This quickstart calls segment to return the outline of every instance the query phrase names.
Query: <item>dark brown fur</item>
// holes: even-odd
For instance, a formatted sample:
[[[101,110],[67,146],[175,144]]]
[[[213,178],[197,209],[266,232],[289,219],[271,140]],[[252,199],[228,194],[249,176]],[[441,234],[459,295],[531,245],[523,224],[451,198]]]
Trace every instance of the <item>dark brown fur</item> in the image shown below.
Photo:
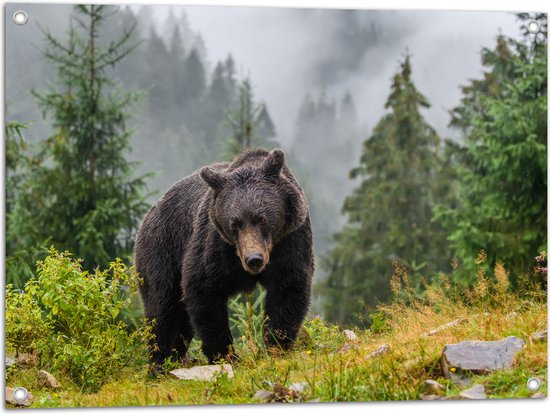
[[[146,216],[138,233],[135,250],[135,265],[144,281],[141,291],[147,318],[157,320],[153,329],[157,340],[153,347],[153,361],[159,363],[172,354],[183,359],[190,341],[195,335],[202,339],[203,351],[211,362],[230,353],[232,341],[228,320],[227,302],[229,297],[239,292],[251,291],[258,282],[267,289],[265,338],[268,345],[290,346],[295,339],[310,305],[313,264],[312,238],[308,208],[304,193],[285,163],[283,151],[258,149],[243,152],[230,163],[219,163],[206,167],[175,184],[152,208]]]

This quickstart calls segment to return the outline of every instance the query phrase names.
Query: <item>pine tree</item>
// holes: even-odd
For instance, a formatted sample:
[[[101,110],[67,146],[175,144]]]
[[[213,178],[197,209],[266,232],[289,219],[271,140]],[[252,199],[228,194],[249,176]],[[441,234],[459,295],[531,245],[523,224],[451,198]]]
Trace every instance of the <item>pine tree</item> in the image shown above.
[[[185,90],[185,99],[187,103],[200,98],[205,90],[206,82],[205,70],[198,51],[194,48],[184,62],[184,71],[183,71],[186,89]]]
[[[133,51],[134,45],[127,44],[132,34],[128,31],[121,37],[111,41],[104,48],[100,34],[107,14],[105,6],[77,5],[74,18],[78,24],[78,30],[72,23],[67,43],[62,43],[47,32],[44,55],[57,71],[57,84],[42,93],[34,92],[40,106],[50,118],[54,132],[52,136],[41,143],[38,163],[28,173],[14,208],[14,231],[25,246],[33,246],[48,238],[58,249],[67,249],[83,259],[85,267],[105,266],[116,257],[126,258],[131,252],[135,230],[146,208],[142,196],[144,177],[135,178],[132,173],[132,166],[125,158],[128,152],[131,133],[126,127],[129,107],[138,97],[137,93],[124,94],[113,78],[109,76],[109,70]]]
[[[142,53],[142,47],[143,39],[139,36],[138,29],[138,21],[130,6],[106,6],[106,15],[102,27],[101,36],[98,40],[102,43],[101,47],[108,47],[109,40],[122,38],[127,33],[131,33],[127,43],[134,45],[139,45],[133,52],[118,62],[116,66],[112,68],[114,76],[124,82],[125,87],[130,89],[139,88],[139,79],[144,76],[144,67]]]
[[[399,71],[394,77],[386,107],[390,111],[377,124],[371,136],[364,142],[360,165],[351,171],[350,177],[362,180],[353,194],[346,198],[342,211],[348,216],[349,224],[334,237],[336,245],[324,263],[329,272],[325,306],[327,318],[340,322],[356,322],[366,314],[360,303],[370,307],[388,300],[390,295],[389,281],[395,261],[406,268],[417,278],[421,269],[428,275],[433,268],[432,259],[440,254],[443,236],[438,233],[431,222],[432,210],[434,203],[434,183],[437,166],[439,138],[434,129],[427,124],[420,112],[420,108],[428,108],[429,104],[426,98],[418,92],[412,81],[410,58],[407,54]]]
[[[264,103],[256,103],[253,93],[252,85],[249,79],[245,78],[239,86],[238,99],[234,107],[227,112],[227,122],[231,129],[232,135],[228,143],[228,148],[229,156],[231,157],[246,148],[261,147],[273,148],[277,145],[273,138],[276,134],[274,125],[271,119]]]
[[[205,143],[208,153],[213,155],[213,160],[224,155],[223,141],[231,134],[231,130],[225,118],[225,114],[234,103],[235,95],[233,74],[228,72],[226,65],[222,62],[218,62],[215,67],[212,77],[211,83],[204,103],[204,111],[202,129],[204,132]]]
[[[224,63],[226,78],[229,84],[232,91],[236,91],[236,75],[235,62],[231,54],[229,54]]]
[[[175,126],[182,122],[182,108],[185,106],[186,90],[185,78],[183,74],[184,68],[185,51],[182,44],[179,27],[176,25],[174,27],[170,42],[167,65],[167,70],[171,80],[169,86],[172,91],[173,102],[163,106],[163,110],[167,110],[168,108],[172,108],[172,117],[170,124]]]
[[[183,93],[181,97],[182,104],[181,111],[185,123],[193,135],[199,136],[203,136],[201,127],[203,123],[203,100],[206,89],[206,73],[200,56],[197,50],[193,49],[187,57],[184,63],[182,78]]]
[[[173,69],[173,65],[166,64],[170,61],[170,54],[161,37],[157,34],[156,30],[152,26],[146,45],[144,52],[144,57],[148,62],[148,66],[147,75],[142,86],[150,88],[148,94],[148,98],[150,117],[153,121],[156,127],[167,124],[171,118],[171,112],[166,110],[165,102],[174,102],[174,91],[171,82],[170,70]]]
[[[524,37],[520,40],[499,36],[494,50],[483,48],[482,62],[487,70],[481,80],[474,80],[463,88],[463,98],[460,105],[452,111],[453,118],[451,124],[463,132],[463,144],[457,145],[453,152],[458,162],[456,169],[460,181],[457,206],[440,206],[437,217],[449,231],[449,238],[457,255],[463,262],[463,277],[466,282],[473,280],[476,255],[483,249],[487,255],[487,266],[491,266],[500,259],[512,273],[512,281],[519,273],[527,271],[538,251],[546,249],[547,207],[547,165],[546,161],[547,145],[547,29],[546,14],[534,15],[523,14],[518,16],[523,23]],[[542,23],[542,31],[536,36],[528,33],[525,28],[526,22],[533,17]]]

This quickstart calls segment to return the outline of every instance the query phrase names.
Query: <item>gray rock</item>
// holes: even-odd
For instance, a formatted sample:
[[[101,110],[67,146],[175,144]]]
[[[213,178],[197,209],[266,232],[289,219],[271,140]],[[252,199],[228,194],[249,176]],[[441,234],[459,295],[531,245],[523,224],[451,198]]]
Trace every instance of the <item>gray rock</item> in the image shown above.
[[[9,356],[6,356],[6,367],[8,367],[12,366],[16,364],[16,362],[14,358]]]
[[[544,332],[538,332],[531,335],[531,339],[535,342],[538,342],[547,341],[547,331],[542,331]]]
[[[483,385],[479,384],[478,384],[460,393],[460,397],[463,399],[475,400],[482,399],[486,399],[487,397],[485,393],[485,389]]]
[[[381,346],[374,351],[369,354],[366,358],[367,359],[369,359],[377,357],[386,353],[389,351],[389,346],[385,344]]]
[[[356,348],[356,346],[350,343],[346,342],[339,348],[337,352],[332,352],[335,353],[343,353],[348,352]]]
[[[422,393],[426,395],[426,396],[433,395],[445,395],[445,387],[437,381],[428,379],[430,380],[425,381],[422,387]]]
[[[210,365],[196,366],[189,368],[183,368],[170,371],[171,375],[179,379],[186,380],[197,380],[208,381],[213,379],[217,377],[222,372],[226,372],[229,379],[234,377],[232,366],[229,364],[224,364],[222,365]]]
[[[542,399],[546,398],[546,395],[545,394],[541,392],[538,392],[534,394],[530,397],[532,398],[537,399]]]
[[[289,390],[294,391],[299,393],[303,393],[308,387],[310,385],[306,382],[300,382],[292,384],[289,386]]]
[[[40,370],[38,373],[38,378],[39,384],[45,386],[45,387],[54,389],[56,388],[60,388],[61,386],[54,376],[48,372],[44,370]]]
[[[257,391],[254,396],[254,399],[259,401],[268,402],[273,398],[274,394],[272,391],[264,390],[265,389],[261,389]]]
[[[350,330],[344,330],[343,333],[347,341],[354,342],[358,340],[358,338],[354,331]]]
[[[523,349],[525,343],[522,339],[511,336],[498,341],[463,341],[456,344],[446,345],[443,350],[441,361],[442,369],[445,377],[450,378],[455,381],[458,376],[462,377],[466,374],[480,374],[507,368],[511,367],[516,354]]]
[[[29,392],[26,399],[23,401],[16,400],[13,395],[14,391],[14,389],[9,387],[5,387],[5,399],[6,403],[16,406],[22,406],[27,407],[31,405],[32,399],[32,394]]]

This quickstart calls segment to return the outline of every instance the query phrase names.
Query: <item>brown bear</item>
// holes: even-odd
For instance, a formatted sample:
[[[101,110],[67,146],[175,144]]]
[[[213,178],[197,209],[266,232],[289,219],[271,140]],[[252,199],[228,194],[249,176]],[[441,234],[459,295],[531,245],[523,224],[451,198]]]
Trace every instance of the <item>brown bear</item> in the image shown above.
[[[181,359],[185,358],[188,344],[195,335],[202,340],[202,350],[211,363],[221,358],[231,358],[232,340],[228,318],[228,298],[238,293],[252,291],[258,282],[266,289],[265,312],[266,319],[264,337],[267,345],[288,348],[296,338],[309,308],[314,267],[312,236],[308,206],[304,193],[286,164],[282,150],[253,149],[242,152],[230,163],[212,164],[177,182],[147,213],[137,235],[134,254],[136,269],[144,280],[140,290],[144,305],[146,318],[153,321],[154,342],[150,344],[152,362],[158,366],[169,356]]]

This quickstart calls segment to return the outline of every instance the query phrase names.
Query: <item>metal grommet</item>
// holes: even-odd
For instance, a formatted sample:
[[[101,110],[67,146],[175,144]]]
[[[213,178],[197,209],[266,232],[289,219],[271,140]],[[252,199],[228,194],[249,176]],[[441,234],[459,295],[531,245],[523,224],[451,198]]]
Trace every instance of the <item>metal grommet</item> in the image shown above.
[[[27,389],[23,387],[17,387],[13,392],[13,399],[19,402],[23,402],[27,399],[29,394],[28,393]]]
[[[527,388],[531,391],[536,391],[540,389],[541,383],[539,379],[537,378],[529,378],[527,382]]]
[[[541,29],[541,25],[539,21],[535,20],[530,20],[527,24],[527,30],[532,34],[537,34]]]
[[[17,11],[13,14],[13,19],[16,25],[22,25],[26,24],[29,18],[28,14],[24,11],[21,10]]]

